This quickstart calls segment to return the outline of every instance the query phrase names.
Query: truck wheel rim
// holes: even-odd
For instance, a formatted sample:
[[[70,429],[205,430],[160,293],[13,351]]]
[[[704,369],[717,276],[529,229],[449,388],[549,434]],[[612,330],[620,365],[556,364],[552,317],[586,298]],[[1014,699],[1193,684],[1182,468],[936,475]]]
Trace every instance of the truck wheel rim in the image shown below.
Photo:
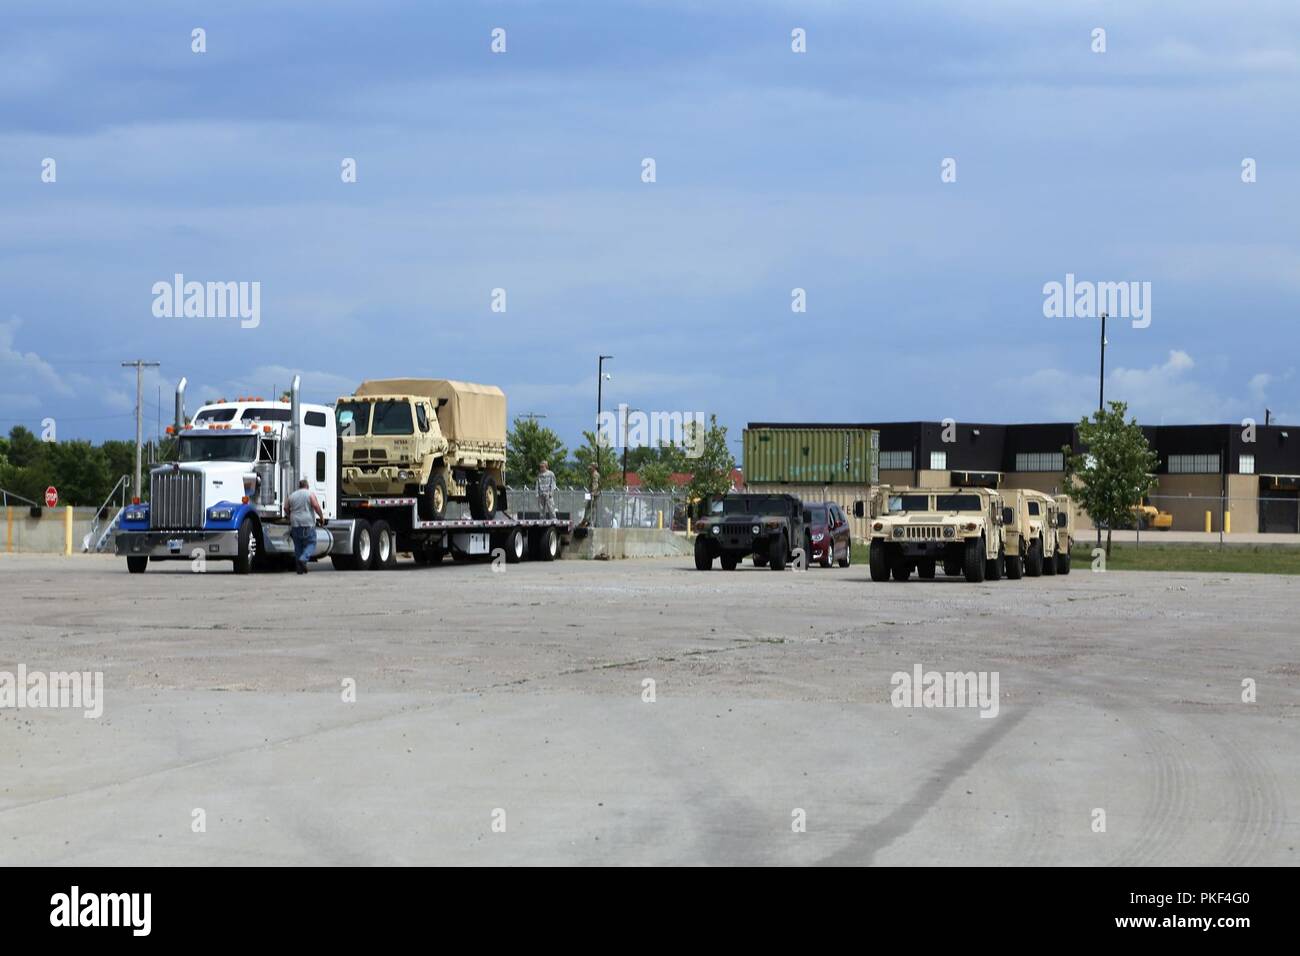
[[[370,557],[371,545],[370,536],[367,531],[359,535],[358,544],[358,553],[363,561],[368,561]]]

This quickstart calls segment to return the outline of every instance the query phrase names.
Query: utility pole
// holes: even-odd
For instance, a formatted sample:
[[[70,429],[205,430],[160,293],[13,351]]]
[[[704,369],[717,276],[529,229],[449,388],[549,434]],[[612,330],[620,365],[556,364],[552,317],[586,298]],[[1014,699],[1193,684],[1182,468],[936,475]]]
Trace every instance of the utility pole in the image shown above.
[[[136,359],[128,362],[122,362],[122,367],[135,367],[137,374],[137,390],[135,414],[136,418],[136,440],[134,490],[133,497],[137,499],[141,498],[142,440],[142,370],[147,367],[154,368],[160,367],[160,363]]]
[[[1104,310],[1101,314],[1100,366],[1099,379],[1099,414],[1104,412],[1104,389],[1105,355],[1107,344],[1105,331],[1106,327],[1107,314]],[[1097,546],[1101,547],[1102,539],[1100,526],[1097,530]]]

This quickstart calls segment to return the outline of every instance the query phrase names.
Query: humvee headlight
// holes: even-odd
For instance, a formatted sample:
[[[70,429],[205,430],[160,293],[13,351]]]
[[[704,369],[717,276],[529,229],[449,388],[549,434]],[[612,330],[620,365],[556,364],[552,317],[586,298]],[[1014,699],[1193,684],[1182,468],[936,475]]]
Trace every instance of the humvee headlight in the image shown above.
[[[943,530],[943,536],[946,538],[954,538],[956,530],[954,526],[945,526]]]
[[[761,534],[761,527],[757,524],[752,526],[752,533],[756,535]]]
[[[711,532],[716,535],[720,533],[720,526],[715,525],[711,527]]]
[[[902,538],[904,534],[904,530],[902,526],[897,526],[892,529],[892,536],[895,538]]]

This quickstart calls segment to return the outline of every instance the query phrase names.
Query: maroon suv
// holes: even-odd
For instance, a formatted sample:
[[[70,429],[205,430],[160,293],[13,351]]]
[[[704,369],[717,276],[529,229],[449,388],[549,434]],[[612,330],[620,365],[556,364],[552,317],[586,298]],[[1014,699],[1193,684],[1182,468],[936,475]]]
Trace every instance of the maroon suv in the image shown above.
[[[849,523],[839,506],[832,502],[805,505],[804,517],[805,527],[811,538],[811,553],[809,563],[815,562],[828,569],[836,561],[841,567],[848,567],[851,562],[851,540]]]

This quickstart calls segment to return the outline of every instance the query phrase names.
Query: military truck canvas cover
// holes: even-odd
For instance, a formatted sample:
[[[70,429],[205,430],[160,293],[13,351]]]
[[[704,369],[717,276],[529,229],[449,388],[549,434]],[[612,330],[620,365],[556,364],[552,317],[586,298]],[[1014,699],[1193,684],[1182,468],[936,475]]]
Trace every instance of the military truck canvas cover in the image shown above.
[[[435,407],[440,429],[449,442],[502,444],[506,439],[507,423],[506,397],[501,389],[495,386],[447,380],[407,379],[365,380],[354,393],[359,396],[414,395],[428,398]]]

